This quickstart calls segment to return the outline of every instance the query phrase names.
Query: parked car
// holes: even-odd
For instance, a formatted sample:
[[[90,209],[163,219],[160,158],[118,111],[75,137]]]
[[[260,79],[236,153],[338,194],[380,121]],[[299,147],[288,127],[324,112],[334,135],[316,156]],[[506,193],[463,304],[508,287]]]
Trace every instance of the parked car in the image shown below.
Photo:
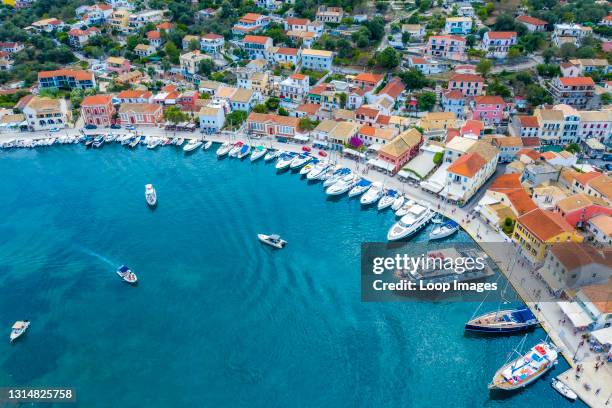
[[[131,125],[126,125],[125,129],[126,128],[128,130],[134,130],[136,129],[135,126],[130,124]]]
[[[96,125],[92,124],[87,124],[85,127],[85,129],[92,130],[92,129],[96,129],[97,127]]]
[[[117,124],[111,124],[110,128],[113,129],[120,129],[121,127],[121,125]]]
[[[55,133],[60,131],[60,129],[58,128],[52,128],[48,130],[50,131],[48,132]]]

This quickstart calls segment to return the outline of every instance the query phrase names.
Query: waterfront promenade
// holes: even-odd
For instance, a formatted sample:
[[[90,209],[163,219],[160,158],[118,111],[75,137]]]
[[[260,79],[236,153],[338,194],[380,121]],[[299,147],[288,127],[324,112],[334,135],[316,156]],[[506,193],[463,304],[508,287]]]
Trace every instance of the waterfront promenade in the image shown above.
[[[556,302],[540,302],[536,295],[539,290],[546,292],[544,284],[534,278],[532,269],[526,259],[522,258],[505,234],[492,228],[475,214],[457,206],[443,205],[438,197],[422,190],[415,186],[374,170],[368,170],[365,164],[332,153],[331,159],[362,174],[372,181],[379,181],[404,193],[411,198],[429,203],[433,208],[444,213],[447,217],[456,221],[474,240],[478,242],[497,264],[510,281],[513,287],[542,323],[543,327],[572,367],[567,373],[562,373],[561,378],[589,405],[595,407],[604,407],[612,392],[612,374],[609,365],[605,365],[596,372],[593,368],[597,356],[590,352],[587,346],[580,346],[581,334],[574,332],[569,323],[562,324],[563,316],[561,309]],[[34,133],[0,133],[0,141],[15,138],[29,138],[33,139],[78,134],[78,129],[67,129],[54,134]],[[178,132],[169,132],[156,128],[140,129],[136,132],[154,136],[167,137],[201,138],[200,133]],[[302,145],[282,143],[266,138],[253,141],[251,143],[296,152],[301,150]],[[206,136],[206,139],[218,142],[245,139],[242,135],[227,134]],[[578,363],[585,367],[580,379],[576,379],[573,372]],[[118,129],[115,133],[127,133],[125,129]],[[589,384],[590,389],[585,388],[584,384]],[[512,258],[517,261],[511,263]],[[601,390],[596,394],[597,389]]]

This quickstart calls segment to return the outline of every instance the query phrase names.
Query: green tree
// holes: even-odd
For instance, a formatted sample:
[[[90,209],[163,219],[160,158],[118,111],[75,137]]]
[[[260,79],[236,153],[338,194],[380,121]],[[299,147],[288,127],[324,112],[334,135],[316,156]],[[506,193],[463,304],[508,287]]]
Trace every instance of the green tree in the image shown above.
[[[171,122],[172,123],[176,124],[178,123],[187,121],[189,118],[187,114],[182,111],[176,106],[169,106],[164,112],[164,119]]]
[[[72,105],[73,108],[78,109],[84,97],[84,93],[82,89],[75,88],[71,90],[70,95],[70,101]]]
[[[576,154],[581,152],[581,146],[575,143],[572,143],[566,146],[565,145],[565,150],[571,153]]]
[[[204,59],[199,63],[198,68],[198,73],[203,76],[210,77],[211,73],[215,70],[215,65],[212,59]]]
[[[606,92],[600,95],[601,103],[604,105],[609,105],[612,101],[612,96],[610,93]]]
[[[443,159],[443,152],[436,152],[434,155],[433,159],[433,163],[437,165],[439,165],[442,163]]]
[[[422,72],[414,68],[412,68],[397,74],[409,90],[423,89],[422,88],[430,85],[430,81],[424,76]]]
[[[283,116],[289,116],[289,112],[283,107],[279,107],[278,111],[278,115]]]
[[[534,106],[538,106],[544,104],[551,104],[553,101],[551,95],[544,89],[540,86],[536,84],[531,84],[526,87],[526,94],[527,100],[530,104]]]
[[[246,120],[247,116],[247,112],[239,110],[232,112],[226,116],[226,123],[225,127],[231,130],[235,130],[239,128],[244,121]]]
[[[417,97],[417,108],[421,111],[431,111],[436,103],[436,97],[435,93],[431,92],[421,92]]]
[[[315,120],[313,120],[307,117],[304,117],[300,119],[299,124],[299,128],[306,131],[311,131],[313,130],[318,126],[319,122]]]
[[[380,67],[388,69],[392,69],[398,66],[400,62],[400,57],[396,50],[391,47],[387,47],[381,52],[377,54],[376,58],[376,62]]]
[[[478,72],[484,77],[486,77],[492,68],[492,63],[489,59],[483,58],[481,58],[476,67],[477,72]]]
[[[267,108],[265,104],[258,104],[253,107],[253,112],[260,113],[267,113]]]
[[[180,52],[177,47],[174,43],[169,41],[165,44],[164,50],[169,59],[171,63],[176,65],[179,64],[179,60]]]
[[[514,46],[509,49],[507,56],[510,59],[514,59],[518,58],[521,54],[520,49],[517,47]]]
[[[509,236],[513,233],[514,230],[515,220],[509,217],[506,217],[503,222],[502,229],[505,234]]]
[[[270,97],[265,103],[266,106],[269,111],[276,111],[278,108],[280,103],[280,99],[276,97]]]

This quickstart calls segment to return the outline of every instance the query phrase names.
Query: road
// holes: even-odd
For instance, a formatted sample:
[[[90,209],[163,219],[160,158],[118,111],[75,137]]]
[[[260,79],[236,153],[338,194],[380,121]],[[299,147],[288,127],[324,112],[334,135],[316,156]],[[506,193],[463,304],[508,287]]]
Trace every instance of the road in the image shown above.
[[[491,70],[491,73],[500,73],[503,71],[512,72],[516,72],[528,70],[534,68],[538,65],[543,63],[544,61],[542,57],[538,55],[530,55],[528,61],[522,62],[515,64],[510,62],[506,62],[502,64],[498,65],[494,65]]]

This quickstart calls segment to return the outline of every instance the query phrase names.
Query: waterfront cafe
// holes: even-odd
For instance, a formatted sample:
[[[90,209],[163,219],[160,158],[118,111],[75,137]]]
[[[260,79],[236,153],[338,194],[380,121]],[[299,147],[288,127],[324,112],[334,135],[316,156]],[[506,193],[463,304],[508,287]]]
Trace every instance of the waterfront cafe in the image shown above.
[[[581,331],[587,330],[594,322],[592,318],[588,314],[577,302],[557,302],[562,311],[565,316],[569,319],[575,329]]]

